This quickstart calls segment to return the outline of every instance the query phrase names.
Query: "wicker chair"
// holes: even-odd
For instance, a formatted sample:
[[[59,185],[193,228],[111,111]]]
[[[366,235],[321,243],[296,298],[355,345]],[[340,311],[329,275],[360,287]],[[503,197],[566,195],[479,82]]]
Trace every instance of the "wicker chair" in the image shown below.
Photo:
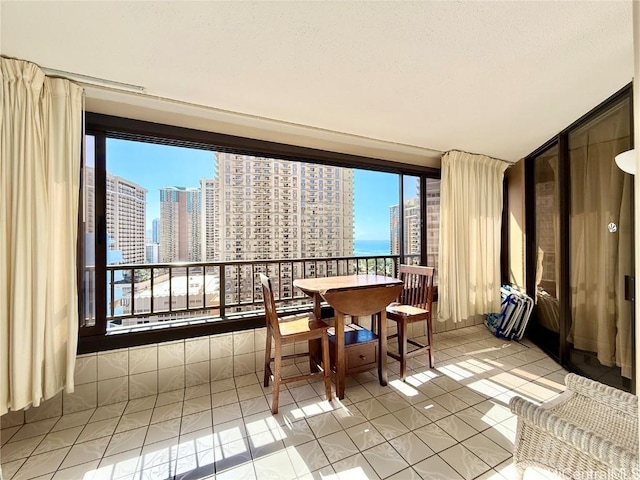
[[[521,476],[527,467],[541,467],[565,479],[580,480],[590,479],[627,480],[640,478],[638,463],[638,400],[636,396],[573,374],[568,374],[565,379],[566,391],[555,399],[538,406],[518,397],[511,398],[510,410],[518,416],[517,432],[514,450],[514,462]]]

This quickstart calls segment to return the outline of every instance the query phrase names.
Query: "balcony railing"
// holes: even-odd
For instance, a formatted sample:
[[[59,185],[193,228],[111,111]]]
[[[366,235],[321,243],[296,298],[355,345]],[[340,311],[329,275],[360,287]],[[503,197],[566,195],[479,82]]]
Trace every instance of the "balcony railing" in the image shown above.
[[[106,266],[106,302],[107,306],[106,317],[108,330],[116,331],[123,327],[130,329],[149,328],[154,324],[172,322],[214,321],[221,319],[245,318],[262,314],[263,304],[258,273],[263,273],[271,278],[278,307],[283,313],[295,313],[311,310],[311,299],[293,286],[295,279],[369,273],[396,277],[399,263],[399,255],[374,256],[256,260],[244,261],[110,265]],[[95,325],[94,313],[96,305],[87,305],[83,326]],[[91,267],[85,270],[85,279],[90,285],[95,285],[95,270]],[[419,255],[407,255],[404,261],[410,263],[419,263]]]

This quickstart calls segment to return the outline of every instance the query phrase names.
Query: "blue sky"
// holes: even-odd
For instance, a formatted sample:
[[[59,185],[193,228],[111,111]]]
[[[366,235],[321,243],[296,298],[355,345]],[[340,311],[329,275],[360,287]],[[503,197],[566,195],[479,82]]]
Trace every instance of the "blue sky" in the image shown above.
[[[147,230],[151,229],[152,220],[159,217],[159,189],[167,186],[198,187],[200,178],[213,178],[215,174],[215,157],[213,152],[208,151],[113,139],[107,139],[107,169],[109,173],[129,179],[147,189]],[[389,206],[397,204],[398,190],[398,176],[393,174],[360,170],[354,170],[354,227],[356,240],[389,240]],[[415,181],[410,181],[405,187],[405,197],[415,196]]]

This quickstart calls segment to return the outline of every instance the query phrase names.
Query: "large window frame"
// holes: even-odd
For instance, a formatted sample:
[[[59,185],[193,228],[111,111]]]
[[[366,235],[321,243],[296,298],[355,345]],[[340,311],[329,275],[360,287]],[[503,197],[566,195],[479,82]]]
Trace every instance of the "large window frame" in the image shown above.
[[[106,138],[121,139],[258,156],[264,156],[278,159],[376,171],[397,174],[400,182],[398,205],[403,205],[403,179],[405,175],[419,177],[421,191],[426,192],[426,178],[440,178],[440,169],[398,162],[235,136],[95,113],[86,113],[86,134],[95,137],[95,278],[95,326],[80,326],[78,353],[85,353],[115,349],[256,328],[264,326],[264,315],[245,318],[222,318],[213,322],[202,322],[191,325],[179,325],[139,332],[107,333],[106,316],[106,258],[107,254],[105,201],[106,183]],[[426,194],[421,196],[421,240],[420,264],[427,264]],[[83,251],[83,241],[78,241],[79,275],[79,307],[84,304],[85,296],[81,275],[84,260]],[[404,245],[403,229],[400,228],[400,245]],[[399,259],[403,259],[405,253],[401,250]],[[78,224],[82,225],[82,210]]]

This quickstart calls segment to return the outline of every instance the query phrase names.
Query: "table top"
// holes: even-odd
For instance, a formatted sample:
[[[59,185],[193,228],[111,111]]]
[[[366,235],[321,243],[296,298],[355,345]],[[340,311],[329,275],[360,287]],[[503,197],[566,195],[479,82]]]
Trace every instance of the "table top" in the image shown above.
[[[376,287],[387,286],[402,285],[402,281],[396,278],[373,274],[362,274],[358,275],[354,275],[316,278],[298,279],[293,282],[294,286],[305,292],[312,293],[319,293],[322,295],[329,290],[371,288]]]

